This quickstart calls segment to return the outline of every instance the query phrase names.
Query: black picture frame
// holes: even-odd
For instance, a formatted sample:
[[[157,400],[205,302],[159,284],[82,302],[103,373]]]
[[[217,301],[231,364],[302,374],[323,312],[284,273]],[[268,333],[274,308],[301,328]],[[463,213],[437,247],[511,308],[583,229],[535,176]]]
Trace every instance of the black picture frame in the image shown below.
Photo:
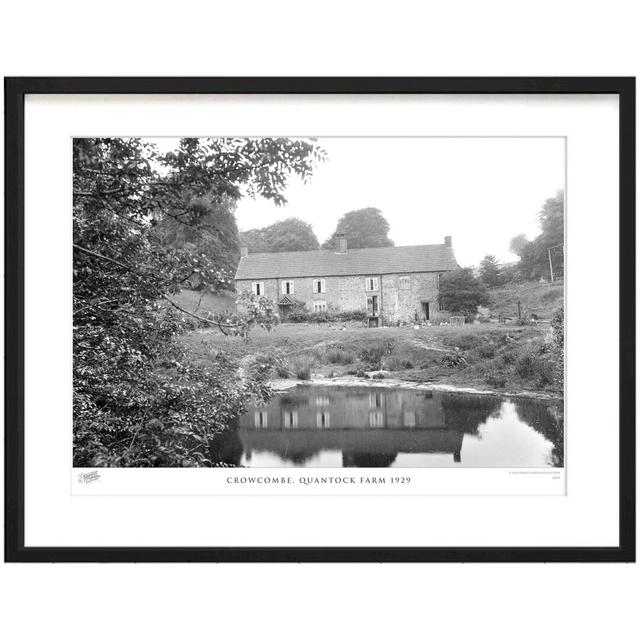
[[[5,478],[5,561],[12,562],[635,562],[635,118],[635,78],[625,77],[208,77],[5,77]],[[620,281],[620,324],[619,525],[620,537],[618,547],[213,547],[26,547],[24,540],[24,319],[24,101],[27,94],[615,94],[619,97]]]

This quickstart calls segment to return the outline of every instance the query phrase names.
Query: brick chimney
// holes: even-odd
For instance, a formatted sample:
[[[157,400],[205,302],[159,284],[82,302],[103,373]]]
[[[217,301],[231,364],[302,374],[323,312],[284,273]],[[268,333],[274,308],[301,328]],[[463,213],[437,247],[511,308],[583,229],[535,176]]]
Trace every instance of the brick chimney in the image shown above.
[[[337,244],[336,253],[347,253],[348,248],[347,245],[347,239],[345,234],[337,234],[336,236]]]
[[[240,248],[240,257],[242,258],[247,257],[248,253],[248,247],[244,246]]]
[[[444,239],[444,245],[447,247],[452,247],[452,236],[445,236]]]

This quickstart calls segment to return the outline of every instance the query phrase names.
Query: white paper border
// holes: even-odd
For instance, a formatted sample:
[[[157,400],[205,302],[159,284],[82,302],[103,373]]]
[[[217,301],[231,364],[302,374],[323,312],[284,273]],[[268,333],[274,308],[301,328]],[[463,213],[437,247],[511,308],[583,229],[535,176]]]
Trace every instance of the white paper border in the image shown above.
[[[25,139],[26,176],[25,219],[26,254],[25,277],[26,346],[25,363],[25,540],[27,545],[261,546],[280,545],[547,546],[618,545],[618,367],[617,346],[618,296],[615,278],[618,262],[618,111],[617,96],[522,96],[26,96]],[[567,458],[570,471],[567,497],[429,497],[303,498],[249,497],[241,499],[204,497],[71,497],[69,484],[70,451],[67,446],[70,423],[71,353],[70,137],[74,135],[206,135],[503,135],[566,136],[568,140],[568,202],[567,381]],[[579,322],[583,312],[605,299],[610,349],[584,349],[591,341],[588,325]],[[595,371],[607,373],[593,389]]]

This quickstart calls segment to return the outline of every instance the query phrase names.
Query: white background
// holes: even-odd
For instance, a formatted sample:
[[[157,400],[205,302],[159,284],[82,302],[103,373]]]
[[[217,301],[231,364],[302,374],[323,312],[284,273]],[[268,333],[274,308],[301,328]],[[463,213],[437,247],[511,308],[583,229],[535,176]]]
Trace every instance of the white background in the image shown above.
[[[94,6],[84,3],[15,3],[3,10],[2,63],[6,75],[276,75],[638,75],[637,19],[631,2],[553,2],[525,5],[506,2],[407,3],[254,3],[230,9],[230,4],[118,2]],[[462,637],[491,638],[632,637],[638,628],[637,605],[640,577],[637,566],[487,565],[425,566],[207,566],[12,566],[0,568],[2,620],[12,638],[188,637],[197,634],[290,638],[365,637]]]

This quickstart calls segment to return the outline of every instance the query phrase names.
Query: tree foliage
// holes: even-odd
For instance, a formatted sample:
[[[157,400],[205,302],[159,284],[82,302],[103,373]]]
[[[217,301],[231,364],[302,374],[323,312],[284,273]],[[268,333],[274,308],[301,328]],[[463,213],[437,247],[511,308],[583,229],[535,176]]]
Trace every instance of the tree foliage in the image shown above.
[[[213,434],[231,424],[250,395],[266,397],[268,367],[238,367],[232,360],[218,353],[206,369],[189,363],[176,336],[193,327],[214,327],[228,334],[245,335],[256,324],[268,329],[278,320],[271,304],[245,293],[237,314],[199,316],[180,308],[172,297],[194,276],[203,287],[230,288],[229,256],[206,250],[234,235],[229,213],[242,192],[263,196],[281,204],[288,175],[296,174],[306,179],[322,155],[314,143],[302,140],[221,138],[181,140],[177,151],[161,155],[154,146],[135,138],[75,139],[73,147],[73,222],[74,462],[75,466],[189,466],[210,464],[207,447]]]
[[[553,335],[553,341],[556,358],[556,363],[554,375],[554,381],[557,387],[562,391],[564,387],[564,357],[565,335],[565,325],[564,302],[554,312],[551,323]]]
[[[496,257],[492,255],[487,255],[482,260],[479,267],[480,273],[480,277],[485,286],[490,288],[499,286],[503,281],[501,266]]]
[[[306,251],[318,249],[319,243],[310,223],[295,217],[291,217],[262,228],[253,229],[240,233],[239,238],[240,245],[248,248],[250,253],[297,251]]]
[[[156,213],[157,230],[163,246],[182,250],[191,255],[215,256],[216,264],[228,277],[227,282],[233,276],[239,260],[238,231],[235,216],[236,203],[229,195],[207,194],[189,201],[183,210],[166,215],[160,209]],[[184,282],[196,289],[206,288],[206,281],[199,273],[195,273]],[[211,282],[208,288],[214,291],[227,286],[224,282]]]
[[[519,267],[523,277],[530,280],[542,278],[549,279],[550,275],[549,253],[551,253],[551,259],[555,276],[560,276],[564,274],[564,191],[558,191],[555,197],[547,199],[538,214],[541,232],[535,239],[530,242],[522,243],[522,234],[512,239],[511,248],[520,258]]]
[[[454,314],[464,315],[468,319],[473,318],[477,313],[478,306],[489,304],[489,298],[483,282],[473,274],[473,270],[469,268],[463,268],[447,272],[441,276],[438,300],[446,309]]]
[[[393,246],[393,242],[388,236],[390,225],[379,209],[370,207],[345,213],[339,220],[335,231],[323,244],[324,249],[337,249],[336,238],[337,234],[345,234],[349,248],[360,248]]]
[[[510,244],[510,251],[519,257],[528,244],[529,244],[529,240],[527,239],[526,235],[521,233],[511,239]]]

